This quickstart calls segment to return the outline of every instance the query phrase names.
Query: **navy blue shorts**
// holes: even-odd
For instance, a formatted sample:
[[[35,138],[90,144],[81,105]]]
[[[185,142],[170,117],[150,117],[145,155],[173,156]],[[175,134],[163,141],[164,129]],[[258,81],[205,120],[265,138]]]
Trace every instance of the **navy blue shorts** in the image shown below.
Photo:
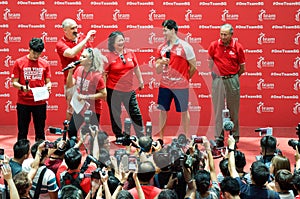
[[[158,96],[158,109],[166,111],[169,111],[172,100],[174,99],[176,110],[176,112],[186,112],[188,109],[189,90],[188,88],[184,89],[175,89],[161,88],[160,86]]]

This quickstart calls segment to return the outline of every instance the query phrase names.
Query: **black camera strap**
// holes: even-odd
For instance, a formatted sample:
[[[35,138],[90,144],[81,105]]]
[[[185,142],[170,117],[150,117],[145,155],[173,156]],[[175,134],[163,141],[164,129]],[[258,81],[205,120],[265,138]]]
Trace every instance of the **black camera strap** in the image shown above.
[[[38,183],[37,183],[33,198],[34,199],[39,199],[40,191],[41,191],[42,181],[45,173],[47,169],[47,167],[44,167],[39,176]]]

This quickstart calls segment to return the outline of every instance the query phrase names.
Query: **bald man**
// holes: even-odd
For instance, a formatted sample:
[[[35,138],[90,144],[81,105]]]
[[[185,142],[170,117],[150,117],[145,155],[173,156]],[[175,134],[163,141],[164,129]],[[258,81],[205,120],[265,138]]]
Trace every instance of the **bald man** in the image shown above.
[[[75,20],[68,18],[62,22],[62,27],[64,32],[64,36],[57,42],[56,46],[56,50],[60,58],[61,64],[62,69],[63,69],[69,64],[72,62],[79,60],[81,54],[83,50],[83,49],[87,48],[92,47],[90,41],[94,36],[96,34],[96,30],[92,30],[88,31],[87,35],[78,34],[78,26]],[[67,101],[67,106],[66,119],[70,121],[71,117],[73,113],[73,109],[70,104],[71,99],[74,92],[75,87],[68,89],[67,90],[65,86],[64,90]],[[64,71],[64,85],[66,84],[66,79],[68,74],[68,70]]]

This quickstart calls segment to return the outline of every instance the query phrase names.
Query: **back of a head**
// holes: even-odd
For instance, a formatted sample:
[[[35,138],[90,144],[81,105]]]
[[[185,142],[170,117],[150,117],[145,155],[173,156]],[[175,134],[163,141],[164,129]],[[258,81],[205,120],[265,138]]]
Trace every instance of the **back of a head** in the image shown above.
[[[240,192],[240,185],[238,181],[236,179],[229,176],[227,176],[227,178],[226,176],[220,184],[220,187],[223,194],[226,192],[230,193],[233,196],[238,196]]]
[[[150,161],[146,161],[144,162],[140,162],[138,165],[138,175],[137,173],[138,179],[142,182],[148,182],[152,179],[155,174],[155,168],[152,162]]]
[[[273,169],[273,173],[271,173],[275,176],[278,170],[285,169],[289,171],[291,171],[291,168],[289,159],[286,157],[281,155],[277,155],[273,157],[271,161]]]
[[[208,191],[210,184],[210,179],[211,181],[210,174],[208,171],[204,170],[200,170],[196,172],[195,179],[196,183],[197,191],[200,192],[201,195],[206,193]]]
[[[61,199],[83,199],[84,197],[82,191],[78,188],[72,185],[66,185],[62,187],[61,192]]]
[[[68,150],[65,153],[64,159],[66,164],[67,165],[69,169],[73,170],[78,168],[79,167],[81,163],[82,155],[78,148],[72,148]]]
[[[134,199],[134,198],[131,193],[127,190],[122,190],[118,193],[117,198],[118,199]]]
[[[142,136],[138,139],[138,143],[141,148],[142,151],[145,152],[150,152],[151,148],[152,148],[152,144],[153,140],[150,136]]]
[[[236,150],[234,154],[235,156],[235,163],[237,168],[242,169],[246,166],[246,161],[245,154],[242,152],[238,150]]]
[[[263,163],[260,161],[256,161],[252,163],[251,168],[250,167],[252,179],[256,185],[262,187],[266,183],[269,178],[269,174],[270,175],[268,167]]]
[[[228,169],[228,159],[226,158],[227,159],[222,159],[219,163],[219,167],[221,172],[224,177],[229,176],[230,176],[230,173]]]
[[[20,172],[13,177],[13,180],[16,187],[18,191],[18,193],[20,197],[25,195],[27,190],[28,189],[30,188],[32,183],[30,179],[28,177],[28,173],[24,171],[22,171]]]
[[[295,171],[293,175],[292,182],[292,183],[297,191],[299,192],[300,190],[300,169],[299,169]]]
[[[158,199],[178,199],[178,197],[175,191],[174,190],[166,189],[164,190],[162,190],[159,194],[157,198]]]
[[[169,170],[170,164],[171,166],[170,156],[166,147],[165,147],[160,150],[156,152],[154,152],[153,157],[154,162],[158,168],[159,167],[162,170]]]
[[[23,157],[23,156],[28,154],[30,149],[30,141],[26,139],[22,139],[20,140],[19,140],[14,144],[13,149],[14,154],[14,158],[19,159]]]
[[[281,191],[285,191],[292,190],[293,188],[292,180],[293,178],[293,174],[289,171],[285,169],[280,169],[282,170],[278,170],[275,176],[275,182],[278,183],[279,187],[280,187]]]
[[[260,146],[264,151],[266,148],[266,152],[270,154],[274,153],[276,149],[277,145],[277,141],[275,137],[267,135],[267,136],[262,137],[260,141]]]
[[[42,52],[44,49],[44,43],[42,39],[40,38],[32,38],[29,43],[29,48],[33,50],[35,52]]]
[[[31,154],[33,158],[35,158],[38,148],[39,145],[43,142],[45,141],[43,140],[38,140],[40,141],[36,141],[31,147]],[[41,154],[42,156],[41,155],[41,160],[46,157],[47,157],[48,153],[48,149],[44,149],[46,150],[43,150]]]

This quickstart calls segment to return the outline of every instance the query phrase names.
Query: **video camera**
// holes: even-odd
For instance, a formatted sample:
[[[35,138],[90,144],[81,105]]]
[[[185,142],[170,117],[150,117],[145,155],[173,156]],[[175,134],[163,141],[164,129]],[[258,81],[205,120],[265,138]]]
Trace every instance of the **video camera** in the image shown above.
[[[296,149],[296,145],[298,149],[299,154],[300,152],[300,123],[298,123],[298,126],[296,128],[297,132],[296,130],[296,135],[298,135],[298,140],[291,139],[288,141],[288,145],[291,146],[295,151]]]

